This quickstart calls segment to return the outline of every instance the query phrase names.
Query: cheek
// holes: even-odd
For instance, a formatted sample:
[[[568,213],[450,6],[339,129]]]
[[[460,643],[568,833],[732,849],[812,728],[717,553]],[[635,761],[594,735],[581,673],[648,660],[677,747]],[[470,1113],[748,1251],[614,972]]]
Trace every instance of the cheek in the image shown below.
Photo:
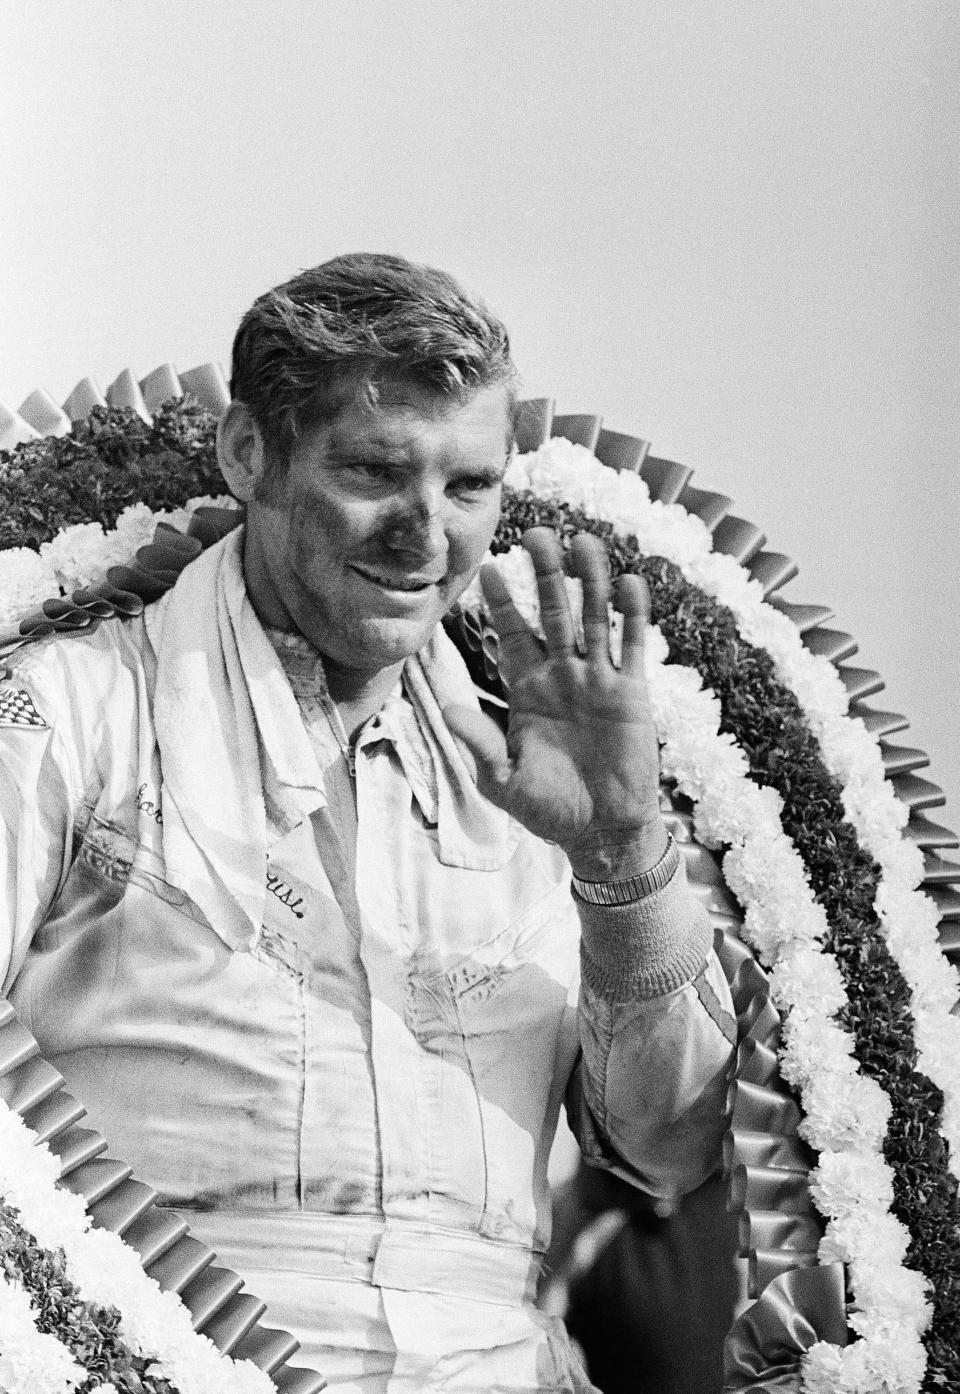
[[[310,500],[293,509],[289,532],[289,547],[301,567],[309,565],[312,570],[321,570],[334,563],[339,556],[349,552],[363,531],[354,515],[328,500]]]
[[[498,499],[487,508],[460,521],[451,538],[452,545],[456,560],[456,569],[460,572],[466,570],[473,571],[479,566],[491,543],[500,515],[500,504]]]
[[[314,599],[331,587],[337,564],[331,544],[337,533],[328,534],[328,519],[313,508],[302,508],[293,515],[287,538],[286,564],[299,588]]]

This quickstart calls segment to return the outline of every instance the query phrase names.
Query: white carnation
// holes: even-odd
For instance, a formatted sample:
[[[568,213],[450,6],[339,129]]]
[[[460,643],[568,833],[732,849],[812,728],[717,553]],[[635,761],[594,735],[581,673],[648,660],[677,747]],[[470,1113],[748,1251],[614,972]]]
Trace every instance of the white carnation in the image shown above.
[[[102,526],[94,521],[74,525],[60,530],[52,540],[41,545],[41,555],[51,566],[62,589],[68,594],[74,589],[101,581],[112,562],[112,548]]]
[[[924,880],[924,857],[922,849],[916,844],[901,836],[894,844],[884,849],[881,859],[885,880],[890,884],[907,889],[915,889]]]
[[[922,1273],[904,1266],[879,1264],[869,1256],[852,1261],[851,1272],[858,1310],[851,1316],[851,1324],[861,1335],[875,1337],[896,1326],[907,1325],[918,1335],[926,1330],[932,1317],[932,1308],[929,1298],[930,1282]]]
[[[841,1352],[842,1373],[833,1394],[919,1394],[926,1363],[925,1353],[921,1344],[908,1327],[892,1326],[881,1334],[871,1332],[869,1339],[855,1341]]]
[[[594,497],[599,516],[612,523],[619,535],[636,535],[638,521],[644,509],[650,507],[649,490],[639,474],[631,471],[608,470],[596,480]]]
[[[48,559],[29,548],[22,547],[0,551],[0,625],[13,624],[46,599],[59,595],[58,579],[53,567]]]
[[[125,562],[131,561],[139,548],[152,542],[158,521],[167,515],[153,513],[148,506],[142,503],[136,503],[125,508],[119,516],[114,530],[115,548],[119,560]]]
[[[646,555],[665,556],[681,567],[688,566],[703,555],[711,542],[711,535],[701,519],[686,511],[682,506],[654,501],[647,505],[624,530],[635,535],[641,552]]]
[[[646,631],[645,638],[645,664],[648,677],[652,666],[659,664],[666,664],[669,652],[667,641],[658,625],[649,625]],[[703,685],[699,674],[695,675],[698,680],[698,686]],[[683,671],[693,671],[687,669]]]
[[[775,998],[780,1003],[791,1008],[798,1029],[804,1017],[810,1017],[819,1023],[835,1014],[846,1004],[847,996],[842,973],[833,955],[823,953],[816,945],[815,940],[826,928],[826,921],[821,907],[810,901],[809,942],[803,943],[798,935],[771,971],[771,981]],[[806,1044],[811,1047],[814,1043],[808,1039]]]
[[[806,1115],[799,1128],[800,1133],[818,1150],[839,1150],[851,1147],[880,1148],[886,1132],[891,1109],[890,1099],[877,1082],[863,1075],[852,1076],[842,1070],[828,1070],[810,1078],[804,1091],[804,1104]]]
[[[530,487],[541,497],[563,502],[573,508],[579,508],[591,516],[597,516],[596,489],[599,473],[605,469],[587,448],[556,436],[524,459],[524,468]]]
[[[834,1011],[829,1002],[825,1002],[821,1013],[800,1014],[791,1011],[784,1020],[780,1067],[784,1078],[796,1088],[803,1090],[813,1078],[828,1071],[853,1076],[857,1074],[858,1068],[854,1055],[854,1041],[852,1035],[841,1028],[832,1018]]]
[[[533,559],[524,547],[516,545],[493,559],[509,591],[514,605],[525,622],[539,635],[543,633],[540,623],[540,613],[539,596]]]
[[[530,488],[528,462],[532,459],[536,452],[519,453],[515,449],[509,458],[503,481],[505,486],[519,492]]]
[[[892,1172],[880,1154],[863,1148],[856,1148],[849,1151],[821,1153],[817,1167],[811,1172],[809,1182],[811,1193],[821,1212],[830,1218],[847,1217],[863,1206],[886,1213],[894,1201]]]
[[[858,1259],[864,1259],[878,1266],[893,1269],[903,1264],[910,1238],[907,1228],[891,1214],[864,1205],[828,1220],[818,1251],[821,1263],[840,1262],[850,1263]]]
[[[924,1012],[917,1017],[915,1025],[915,1038],[920,1058],[919,1063],[922,1070],[935,1082],[939,1080],[951,1080],[954,1086],[950,1097],[960,1093],[956,1088],[958,1064],[960,1060],[960,1017],[952,1014],[942,1014],[938,1012]]]
[[[838,1347],[825,1341],[817,1341],[807,1352],[803,1362],[802,1373],[802,1394],[836,1394],[839,1389],[843,1371],[842,1350]]]
[[[763,600],[763,588],[749,576],[749,572],[730,555],[709,551],[692,561],[683,571],[687,579],[714,597],[738,616],[749,616],[757,612]]]

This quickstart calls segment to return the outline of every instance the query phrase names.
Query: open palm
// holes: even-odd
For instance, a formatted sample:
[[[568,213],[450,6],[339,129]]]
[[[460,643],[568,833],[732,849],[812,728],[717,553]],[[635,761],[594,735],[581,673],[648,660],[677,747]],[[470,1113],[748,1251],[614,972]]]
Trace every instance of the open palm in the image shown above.
[[[605,549],[597,539],[583,533],[574,538],[571,553],[572,570],[583,583],[584,653],[579,652],[564,581],[562,553],[554,532],[537,527],[522,539],[535,564],[545,644],[539,641],[517,611],[498,569],[489,565],[482,569],[481,582],[500,645],[501,663],[510,691],[510,719],[506,738],[489,718],[461,706],[445,709],[447,723],[472,756],[480,791],[537,835],[564,848],[578,874],[593,880],[633,873],[655,863],[663,850],[665,835],[658,805],[658,751],[643,675],[643,643],[648,607],[645,583],[637,576],[622,577],[613,603],[624,615],[622,665],[617,669],[610,658],[608,607],[612,591]]]

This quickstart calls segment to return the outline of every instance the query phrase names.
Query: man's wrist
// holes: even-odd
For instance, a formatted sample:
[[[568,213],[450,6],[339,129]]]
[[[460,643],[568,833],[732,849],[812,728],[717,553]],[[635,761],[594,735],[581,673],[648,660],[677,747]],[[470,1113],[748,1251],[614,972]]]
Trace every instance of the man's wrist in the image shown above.
[[[567,851],[574,877],[585,882],[597,883],[622,881],[647,873],[659,863],[667,851],[671,839],[661,817],[618,838],[607,836],[588,845],[581,844]]]
[[[623,878],[598,880],[583,878],[573,872],[573,890],[580,899],[594,905],[611,906],[624,906],[636,903],[665,888],[676,874],[680,860],[680,851],[671,834],[667,833],[666,847],[660,859],[646,871]]]
[[[574,880],[573,896],[581,926],[581,950],[583,981],[592,994],[613,1003],[652,998],[672,992],[694,979],[704,966],[714,936],[709,918],[686,884],[683,860],[678,844],[671,842],[672,854],[678,858],[672,875],[664,887],[627,903],[595,903],[578,894]]]

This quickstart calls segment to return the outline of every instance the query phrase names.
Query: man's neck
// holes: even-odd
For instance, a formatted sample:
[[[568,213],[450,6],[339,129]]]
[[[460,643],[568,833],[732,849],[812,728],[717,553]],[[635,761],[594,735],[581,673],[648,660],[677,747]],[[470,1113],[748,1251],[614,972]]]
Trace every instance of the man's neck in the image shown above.
[[[382,708],[399,680],[403,666],[403,661],[370,674],[338,668],[327,660],[325,666],[328,692],[337,707],[348,738],[352,741],[359,730],[368,719]]]

